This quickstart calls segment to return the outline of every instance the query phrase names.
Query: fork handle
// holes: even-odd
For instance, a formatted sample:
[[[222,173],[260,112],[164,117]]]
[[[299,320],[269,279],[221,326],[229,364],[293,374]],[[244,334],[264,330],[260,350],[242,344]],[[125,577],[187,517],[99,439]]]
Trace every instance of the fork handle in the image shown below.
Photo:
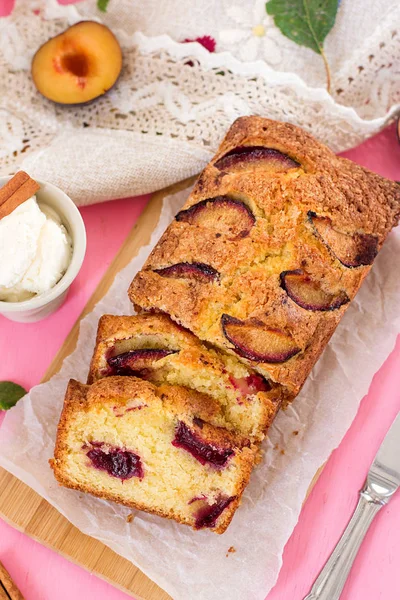
[[[354,561],[360,546],[375,516],[386,502],[376,497],[367,485],[360,493],[360,497],[356,509],[342,536],[325,565],[321,571],[312,588],[310,594],[305,597],[304,600],[339,600],[341,594]]]

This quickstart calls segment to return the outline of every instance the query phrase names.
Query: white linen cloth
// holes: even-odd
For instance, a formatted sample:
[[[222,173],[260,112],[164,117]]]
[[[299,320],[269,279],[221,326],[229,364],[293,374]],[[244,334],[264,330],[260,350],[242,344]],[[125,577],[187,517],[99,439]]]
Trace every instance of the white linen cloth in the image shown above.
[[[400,4],[395,0],[341,0],[335,26],[326,39],[325,48],[332,73],[331,96],[326,90],[326,77],[321,57],[309,49],[298,46],[282,35],[266,12],[264,0],[110,0],[106,14],[98,11],[95,0],[86,0],[73,5],[61,6],[54,0],[23,0],[16,3],[13,13],[0,21],[0,173],[12,173],[21,165],[31,176],[48,180],[65,190],[79,205],[154,191],[199,172],[209,160],[232,121],[240,115],[255,114],[292,122],[304,127],[336,151],[350,148],[382,128],[400,107]],[[33,85],[29,71],[31,58],[41,44],[70,25],[83,19],[95,19],[111,27],[122,45],[124,58],[123,72],[115,87],[102,98],[83,106],[60,106],[42,98]],[[208,34],[216,40],[216,53],[210,53],[198,43],[180,42]]]

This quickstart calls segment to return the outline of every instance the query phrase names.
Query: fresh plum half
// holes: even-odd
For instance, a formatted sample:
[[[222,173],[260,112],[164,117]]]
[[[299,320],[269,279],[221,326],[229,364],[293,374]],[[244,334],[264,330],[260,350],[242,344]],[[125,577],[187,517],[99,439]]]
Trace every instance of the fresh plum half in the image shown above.
[[[37,51],[32,60],[31,70],[33,83],[43,96],[57,103],[72,105],[86,103],[102,95],[114,85],[121,71],[122,65],[122,52],[118,41],[108,27],[97,22],[88,20],[76,23],[43,44]]]
[[[219,274],[217,270],[207,264],[201,263],[196,263],[182,262],[163,268],[153,270],[158,274],[163,277],[179,279],[189,279],[207,283],[214,281],[219,279]]]
[[[250,232],[256,221],[255,217],[247,205],[238,200],[235,200],[227,196],[217,196],[199,202],[187,209],[179,212],[175,217],[177,221],[205,227],[216,231],[217,233],[235,237],[246,237]]]
[[[300,167],[299,163],[285,154],[276,149],[260,146],[240,146],[230,151],[214,163],[214,166],[221,171],[234,171],[245,170],[254,167],[260,167],[275,172],[284,172],[290,169]]]
[[[225,336],[234,346],[237,353],[242,356],[250,360],[258,362],[280,363],[284,362],[300,352],[301,350],[291,336],[279,329],[270,328],[266,328],[250,322],[245,322],[224,313],[221,318],[222,329]]]
[[[179,421],[175,431],[175,436],[172,442],[173,447],[182,448],[188,452],[203,465],[208,464],[216,468],[221,468],[227,465],[228,460],[235,452],[229,448],[219,448],[203,440],[194,433],[183,421]]]
[[[139,349],[137,350],[128,351],[115,356],[111,356],[107,358],[107,362],[111,370],[111,375],[129,375],[140,372],[146,369],[151,369],[157,361],[178,351],[175,350],[161,349]]]
[[[308,211],[308,217],[313,226],[314,230],[318,236],[344,266],[351,268],[368,265],[372,264],[378,252],[378,238],[371,234],[365,234],[355,233],[351,235],[339,231],[334,228],[330,217],[321,217],[312,211]]]
[[[307,310],[316,311],[329,311],[334,310],[351,301],[344,291],[334,294],[327,293],[301,269],[289,271],[283,271],[280,275],[281,286],[292,300],[301,307]]]

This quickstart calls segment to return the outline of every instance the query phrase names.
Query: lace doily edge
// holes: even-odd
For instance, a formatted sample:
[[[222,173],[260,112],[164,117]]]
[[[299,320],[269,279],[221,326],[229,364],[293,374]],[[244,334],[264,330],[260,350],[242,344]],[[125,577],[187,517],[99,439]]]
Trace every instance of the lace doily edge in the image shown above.
[[[393,119],[396,114],[400,112],[400,104],[393,105],[383,116],[367,120],[362,118],[354,108],[337,103],[325,88],[310,87],[298,74],[277,71],[261,60],[245,62],[240,61],[228,51],[209,53],[199,42],[178,42],[174,40],[167,34],[156,36],[148,36],[140,31],[128,34],[121,29],[112,29],[123,44],[134,43],[143,54],[151,54],[165,50],[173,59],[180,60],[188,58],[195,58],[204,70],[226,69],[237,75],[249,78],[262,77],[271,85],[282,86],[291,86],[306,101],[318,101],[325,105],[328,110],[334,110],[340,118],[352,122],[356,125],[363,127],[367,124],[367,130],[373,133],[378,131]],[[63,14],[71,25],[83,17],[79,12],[79,5],[59,5],[56,0],[47,0],[45,19],[59,18]],[[100,22],[101,18],[94,18]]]

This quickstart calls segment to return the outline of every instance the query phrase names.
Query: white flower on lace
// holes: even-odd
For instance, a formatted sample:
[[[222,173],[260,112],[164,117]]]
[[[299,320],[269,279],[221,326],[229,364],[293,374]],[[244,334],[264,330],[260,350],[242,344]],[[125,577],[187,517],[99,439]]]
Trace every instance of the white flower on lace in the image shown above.
[[[219,33],[219,42],[226,49],[230,50],[241,59],[245,61],[252,61],[258,59],[262,59],[266,62],[275,66],[281,61],[281,52],[278,45],[277,40],[279,33],[275,26],[272,18],[266,13],[265,4],[265,0],[256,0],[252,10],[242,5],[227,6],[226,13],[238,26],[234,28],[221,30]]]

